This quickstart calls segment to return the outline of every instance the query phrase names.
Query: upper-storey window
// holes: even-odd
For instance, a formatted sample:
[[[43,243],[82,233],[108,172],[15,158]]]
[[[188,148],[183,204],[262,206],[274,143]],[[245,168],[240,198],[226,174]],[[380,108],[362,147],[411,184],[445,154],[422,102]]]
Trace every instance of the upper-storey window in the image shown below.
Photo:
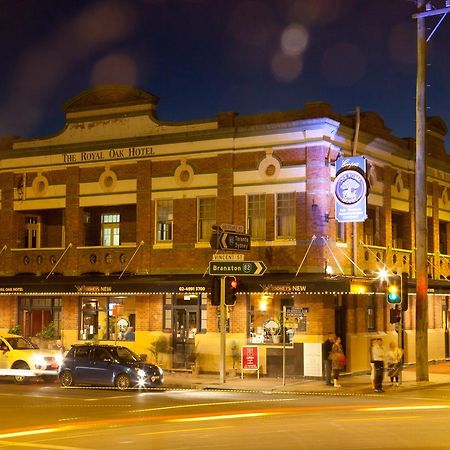
[[[247,200],[247,226],[248,232],[253,240],[265,240],[266,236],[266,194],[256,194],[254,195],[248,195]]]
[[[377,245],[377,246],[381,245],[380,235],[379,231],[380,229],[379,208],[368,208],[367,213],[367,217],[363,225],[364,229],[364,243],[367,245]]]
[[[404,243],[403,234],[405,230],[403,230],[402,221],[403,218],[401,213],[392,213],[392,247],[400,249],[404,248]]]
[[[449,223],[440,221],[439,224],[439,253],[447,255],[448,253],[448,235],[447,231]]]
[[[198,198],[198,242],[208,242],[210,239],[212,231],[212,227],[216,221],[216,201],[215,197],[207,197],[203,198]]]
[[[24,248],[41,248],[41,220],[40,216],[34,215],[26,215],[25,218],[25,243]]]
[[[116,246],[120,245],[120,214],[102,214],[101,218],[102,232],[101,241],[103,246]]]
[[[156,215],[157,219],[156,236],[156,241],[172,241],[173,237],[172,235],[173,225],[173,200],[160,200],[156,202]]]
[[[339,242],[346,242],[346,223],[344,222],[338,222],[336,219],[336,241]]]
[[[281,193],[277,194],[276,201],[276,238],[281,239],[295,239],[295,201],[296,197],[295,192],[290,193]]]

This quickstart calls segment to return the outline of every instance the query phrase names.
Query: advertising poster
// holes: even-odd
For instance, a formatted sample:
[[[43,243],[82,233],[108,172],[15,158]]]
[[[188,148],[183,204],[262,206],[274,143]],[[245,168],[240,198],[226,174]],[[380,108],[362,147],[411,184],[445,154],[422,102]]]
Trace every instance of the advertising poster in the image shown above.
[[[258,346],[243,346],[241,350],[241,366],[242,370],[259,370],[259,350]]]

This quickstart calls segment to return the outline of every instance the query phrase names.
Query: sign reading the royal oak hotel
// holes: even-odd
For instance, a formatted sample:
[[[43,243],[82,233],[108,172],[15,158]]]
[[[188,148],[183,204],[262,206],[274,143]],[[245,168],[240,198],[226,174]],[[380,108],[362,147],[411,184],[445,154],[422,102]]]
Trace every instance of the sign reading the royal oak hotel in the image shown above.
[[[335,208],[335,217],[338,222],[363,222],[367,217],[367,206],[368,184],[366,178],[366,158],[357,156],[355,157],[341,157],[336,160],[336,175],[334,184]]]
[[[90,151],[75,153],[69,153],[62,155],[64,163],[73,163],[88,162],[103,161],[115,159],[141,158],[154,156],[155,155],[153,147],[147,147],[133,147],[125,148]]]

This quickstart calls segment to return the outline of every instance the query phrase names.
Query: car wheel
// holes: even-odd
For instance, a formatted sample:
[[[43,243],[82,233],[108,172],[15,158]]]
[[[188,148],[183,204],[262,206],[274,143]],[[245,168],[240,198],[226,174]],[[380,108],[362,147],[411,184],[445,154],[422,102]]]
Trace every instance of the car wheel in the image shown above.
[[[60,380],[61,386],[66,387],[72,386],[73,384],[73,377],[71,372],[67,370],[60,375]]]
[[[128,375],[122,373],[117,376],[115,380],[115,384],[116,388],[123,391],[128,389],[130,385],[130,379]]]
[[[23,375],[13,375],[14,383],[19,384],[26,384],[28,381],[28,377],[27,377]],[[24,362],[17,362],[19,363],[15,363],[12,367],[12,369],[29,370],[30,370],[30,367]]]

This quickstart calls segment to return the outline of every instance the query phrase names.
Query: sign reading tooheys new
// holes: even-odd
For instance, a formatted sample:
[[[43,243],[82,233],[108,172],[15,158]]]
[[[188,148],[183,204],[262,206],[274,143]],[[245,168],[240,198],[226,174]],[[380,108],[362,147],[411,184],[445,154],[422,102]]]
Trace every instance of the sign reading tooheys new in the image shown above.
[[[366,178],[366,158],[357,156],[359,157],[341,157],[336,160],[336,175],[334,185],[335,207],[335,217],[338,222],[363,222],[367,217],[366,209],[367,204],[368,186]]]

